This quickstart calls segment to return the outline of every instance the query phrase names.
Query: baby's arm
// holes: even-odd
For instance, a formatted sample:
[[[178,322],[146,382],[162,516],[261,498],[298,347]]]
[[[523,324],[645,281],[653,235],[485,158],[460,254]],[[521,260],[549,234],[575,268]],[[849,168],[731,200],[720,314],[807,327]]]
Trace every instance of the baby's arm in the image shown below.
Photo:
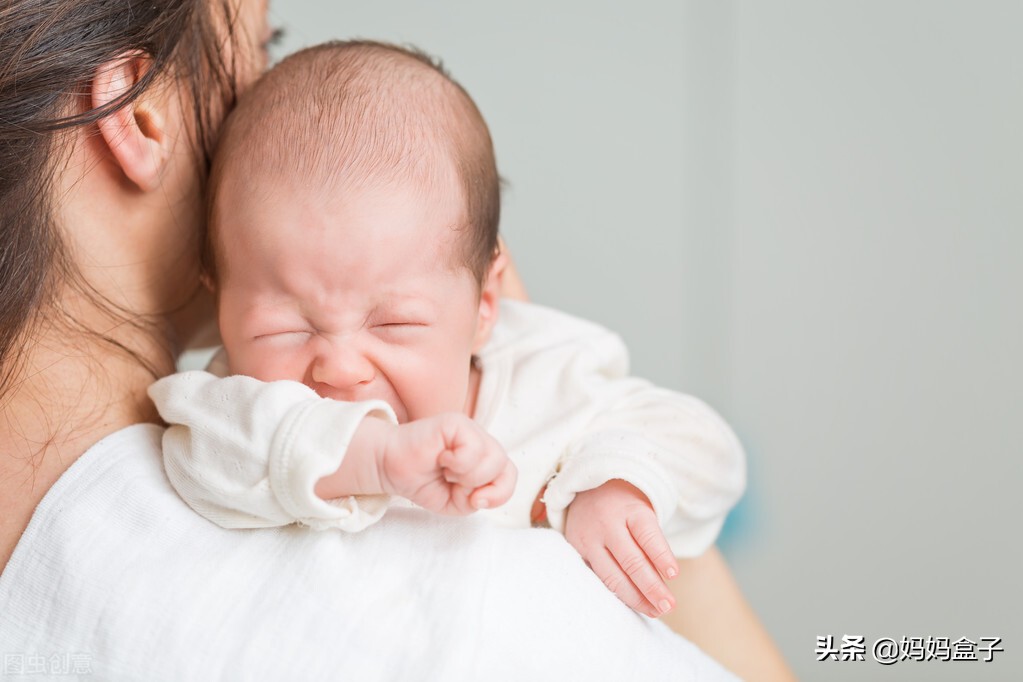
[[[205,372],[186,372],[157,381],[149,391],[163,418],[171,424],[163,438],[164,465],[172,485],[191,507],[217,524],[231,529],[286,525],[298,521],[315,528],[337,528],[356,532],[379,520],[388,506],[389,494],[401,494],[428,508],[449,513],[467,513],[483,499],[495,506],[505,501],[514,484],[514,469],[509,473],[498,465],[508,461],[502,450],[474,425],[450,424],[441,418],[416,426],[397,426],[393,411],[382,401],[348,403],[323,399],[301,383],[285,381],[266,383],[242,376],[219,378]],[[429,449],[457,445],[453,450],[436,449],[430,461]]]
[[[617,336],[609,333],[587,339],[570,371],[577,375],[571,383],[599,404],[591,423],[568,448],[543,496],[551,526],[561,530],[599,575],[628,605],[650,615],[659,615],[675,603],[663,581],[679,570],[673,556],[696,557],[712,545],[727,514],[744,490],[745,466],[743,450],[728,425],[710,408],[697,399],[627,376],[627,352]]]

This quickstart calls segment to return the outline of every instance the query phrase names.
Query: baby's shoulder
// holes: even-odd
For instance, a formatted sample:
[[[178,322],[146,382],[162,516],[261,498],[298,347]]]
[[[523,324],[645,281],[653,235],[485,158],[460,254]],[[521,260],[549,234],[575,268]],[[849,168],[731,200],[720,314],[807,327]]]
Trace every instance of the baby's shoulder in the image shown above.
[[[574,354],[599,349],[613,349],[613,353],[625,353],[624,345],[618,335],[601,325],[546,306],[527,302],[502,300],[497,321],[491,337],[481,353],[481,358],[492,358],[507,354],[518,356],[552,353],[565,353]]]

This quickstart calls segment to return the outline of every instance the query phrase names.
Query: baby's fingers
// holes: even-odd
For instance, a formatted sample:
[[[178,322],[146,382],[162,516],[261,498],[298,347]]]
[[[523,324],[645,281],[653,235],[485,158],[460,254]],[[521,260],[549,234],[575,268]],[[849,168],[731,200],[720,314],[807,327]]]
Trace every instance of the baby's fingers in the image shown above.
[[[449,499],[448,504],[443,513],[457,515],[467,515],[477,511],[471,502],[471,496],[472,490],[456,484],[449,484]]]
[[[671,579],[678,575],[679,567],[676,559],[660,527],[656,516],[652,513],[629,517],[626,524],[632,536],[655,567],[664,578]]]
[[[656,610],[654,617],[662,615],[674,607],[674,597],[650,560],[629,533],[625,532],[609,539],[607,545],[610,552],[621,568],[643,596]]]
[[[504,449],[484,433],[482,438],[478,440],[464,441],[441,455],[437,463],[444,469],[444,477],[450,483],[455,483],[471,489],[477,488],[493,482],[503,473],[509,461]]]
[[[493,481],[475,490],[470,497],[470,502],[475,509],[485,509],[500,506],[509,500],[513,492],[517,478],[517,468],[510,460],[506,460],[504,468]]]
[[[592,570],[603,582],[607,588],[629,607],[652,618],[659,617],[659,613],[637,588],[623,570],[613,555],[606,548],[602,547],[590,553],[587,560]]]

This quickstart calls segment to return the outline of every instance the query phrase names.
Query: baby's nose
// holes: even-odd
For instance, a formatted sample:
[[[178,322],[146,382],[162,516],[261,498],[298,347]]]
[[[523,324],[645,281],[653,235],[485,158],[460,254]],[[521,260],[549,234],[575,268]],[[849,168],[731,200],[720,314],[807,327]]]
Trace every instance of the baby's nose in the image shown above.
[[[346,391],[370,383],[376,375],[376,370],[372,362],[362,353],[343,344],[334,344],[322,350],[317,356],[312,369],[312,378],[315,383],[329,386],[338,391]]]

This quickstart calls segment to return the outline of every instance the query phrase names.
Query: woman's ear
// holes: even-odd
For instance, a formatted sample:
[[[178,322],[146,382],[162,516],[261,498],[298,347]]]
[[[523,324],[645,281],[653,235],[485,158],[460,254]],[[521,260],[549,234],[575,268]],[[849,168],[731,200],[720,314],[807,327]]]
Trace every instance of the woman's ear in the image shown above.
[[[128,179],[142,191],[150,191],[157,187],[170,154],[165,115],[160,108],[158,98],[142,96],[110,113],[98,121],[98,128],[114,159]],[[123,55],[101,66],[97,71],[91,87],[92,108],[109,106],[130,92],[152,65],[151,59],[143,53],[136,52]]]
[[[509,261],[507,255],[502,251],[496,255],[491,264],[481,290],[480,295],[477,328],[472,350],[473,354],[478,353],[489,339],[498,316],[499,304],[502,293],[502,280]]]

